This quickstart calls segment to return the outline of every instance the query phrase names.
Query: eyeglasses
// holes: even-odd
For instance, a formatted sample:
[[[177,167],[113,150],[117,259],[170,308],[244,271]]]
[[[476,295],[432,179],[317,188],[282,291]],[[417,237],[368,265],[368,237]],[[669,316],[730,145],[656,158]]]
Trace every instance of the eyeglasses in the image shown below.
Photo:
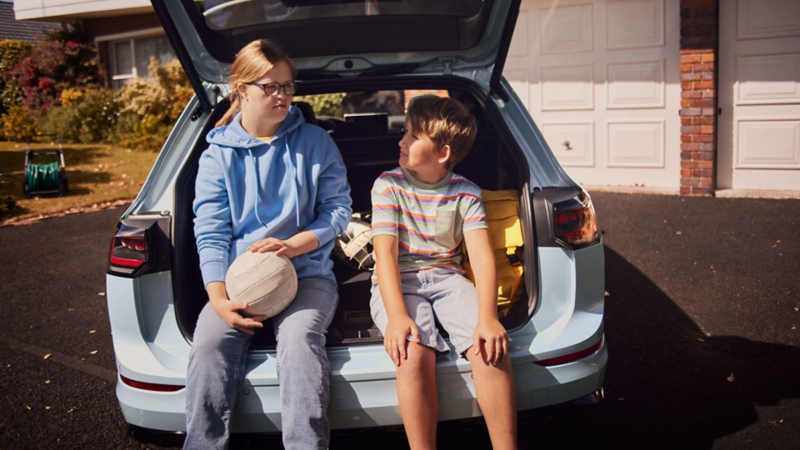
[[[280,93],[281,89],[287,96],[291,96],[295,94],[298,86],[296,82],[292,82],[286,83],[282,85],[275,83],[270,83],[264,84],[256,82],[246,83],[248,84],[257,86],[263,89],[265,95],[270,96],[276,96]]]

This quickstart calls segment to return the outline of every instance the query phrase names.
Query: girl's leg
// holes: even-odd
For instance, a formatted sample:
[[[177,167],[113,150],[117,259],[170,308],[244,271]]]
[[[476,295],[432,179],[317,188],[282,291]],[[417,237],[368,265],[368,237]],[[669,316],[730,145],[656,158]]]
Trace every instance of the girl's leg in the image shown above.
[[[429,347],[412,342],[408,342],[407,353],[407,359],[401,361],[400,365],[397,369],[397,389],[399,405],[407,437],[411,450],[436,448],[436,432],[438,416],[438,400],[435,379],[435,350]]]
[[[302,449],[327,449],[330,437],[327,409],[329,398],[331,368],[325,347],[325,334],[333,318],[338,301],[337,284],[331,280],[322,278],[306,278],[299,280],[297,297],[283,312],[274,318],[276,336],[282,417],[281,421],[284,445],[287,450]]]
[[[515,383],[510,359],[507,355],[504,360],[496,366],[483,362],[485,355],[481,354],[475,355],[471,347],[465,352],[471,364],[474,382],[479,404],[484,416],[492,443],[494,449],[516,449],[517,425]]]
[[[230,327],[218,316],[208,302],[201,312],[195,331],[188,367],[186,389],[186,405],[187,433],[184,449],[227,449],[230,432],[230,421],[239,386],[244,378],[247,349],[252,341],[252,336]]]

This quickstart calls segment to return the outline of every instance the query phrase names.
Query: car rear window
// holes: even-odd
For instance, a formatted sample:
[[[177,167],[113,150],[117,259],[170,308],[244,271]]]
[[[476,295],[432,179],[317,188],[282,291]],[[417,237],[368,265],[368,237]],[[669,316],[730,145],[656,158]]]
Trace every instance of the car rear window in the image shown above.
[[[419,0],[195,0],[194,4],[204,16],[207,26],[214,30],[225,30],[269,23],[319,19],[346,18],[365,16],[413,16],[417,15],[432,16],[470,17],[480,13],[484,0],[455,0],[441,1]]]

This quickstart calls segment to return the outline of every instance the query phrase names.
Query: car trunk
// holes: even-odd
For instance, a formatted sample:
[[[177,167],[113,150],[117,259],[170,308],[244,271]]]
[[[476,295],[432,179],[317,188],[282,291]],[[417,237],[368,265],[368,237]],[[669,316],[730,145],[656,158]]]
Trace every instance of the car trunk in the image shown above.
[[[520,193],[522,222],[526,238],[533,235],[532,227],[527,189],[528,165],[509,133],[493,103],[482,88],[473,82],[459,77],[380,77],[343,80],[326,80],[305,83],[301,94],[312,95],[336,92],[373,92],[383,90],[439,90],[467,104],[477,119],[478,129],[476,142],[466,159],[456,167],[455,171],[479,185],[483,190],[517,189]],[[194,237],[192,204],[198,157],[208,145],[201,139],[191,153],[177,180],[174,230],[173,287],[179,325],[186,336],[191,339],[198,315],[207,298],[202,282]],[[402,136],[400,128],[378,127],[376,131],[369,131],[369,127],[346,131],[344,125],[332,130],[331,135],[339,148],[347,169],[354,212],[371,211],[370,190],[374,181],[382,172],[397,167],[399,141]],[[339,304],[333,321],[329,329],[327,345],[331,347],[346,345],[381,342],[382,338],[373,324],[369,311],[370,287],[370,272],[358,270],[334,256],[334,270],[339,286]],[[501,320],[508,329],[525,323],[534,309],[538,288],[531,285],[538,277],[526,276],[526,291]],[[274,334],[269,323],[250,348],[257,349],[275,348]],[[226,100],[218,104],[208,119],[203,137],[229,106]],[[526,271],[536,271],[535,257],[524,257]],[[341,125],[344,121],[318,120],[324,128]],[[534,251],[535,244],[526,239],[525,252]]]

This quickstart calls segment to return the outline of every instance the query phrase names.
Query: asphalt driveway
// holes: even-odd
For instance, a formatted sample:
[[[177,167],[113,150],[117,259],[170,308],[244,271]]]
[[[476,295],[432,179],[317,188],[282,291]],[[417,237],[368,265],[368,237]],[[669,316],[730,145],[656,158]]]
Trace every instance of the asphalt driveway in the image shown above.
[[[800,200],[687,198],[665,196],[595,193],[594,198],[606,248],[606,337],[610,351],[603,404],[542,424],[549,412],[524,423],[529,448],[686,448],[711,449],[789,448],[800,447],[800,298]],[[114,361],[104,295],[104,272],[112,228],[122,208],[47,220],[27,226],[0,228],[0,417],[0,448],[147,448],[129,437],[114,396]],[[440,448],[489,448],[482,432],[467,432],[456,425],[440,436]],[[357,440],[361,448],[401,448],[397,433]],[[339,449],[355,447],[350,437],[333,441]]]

